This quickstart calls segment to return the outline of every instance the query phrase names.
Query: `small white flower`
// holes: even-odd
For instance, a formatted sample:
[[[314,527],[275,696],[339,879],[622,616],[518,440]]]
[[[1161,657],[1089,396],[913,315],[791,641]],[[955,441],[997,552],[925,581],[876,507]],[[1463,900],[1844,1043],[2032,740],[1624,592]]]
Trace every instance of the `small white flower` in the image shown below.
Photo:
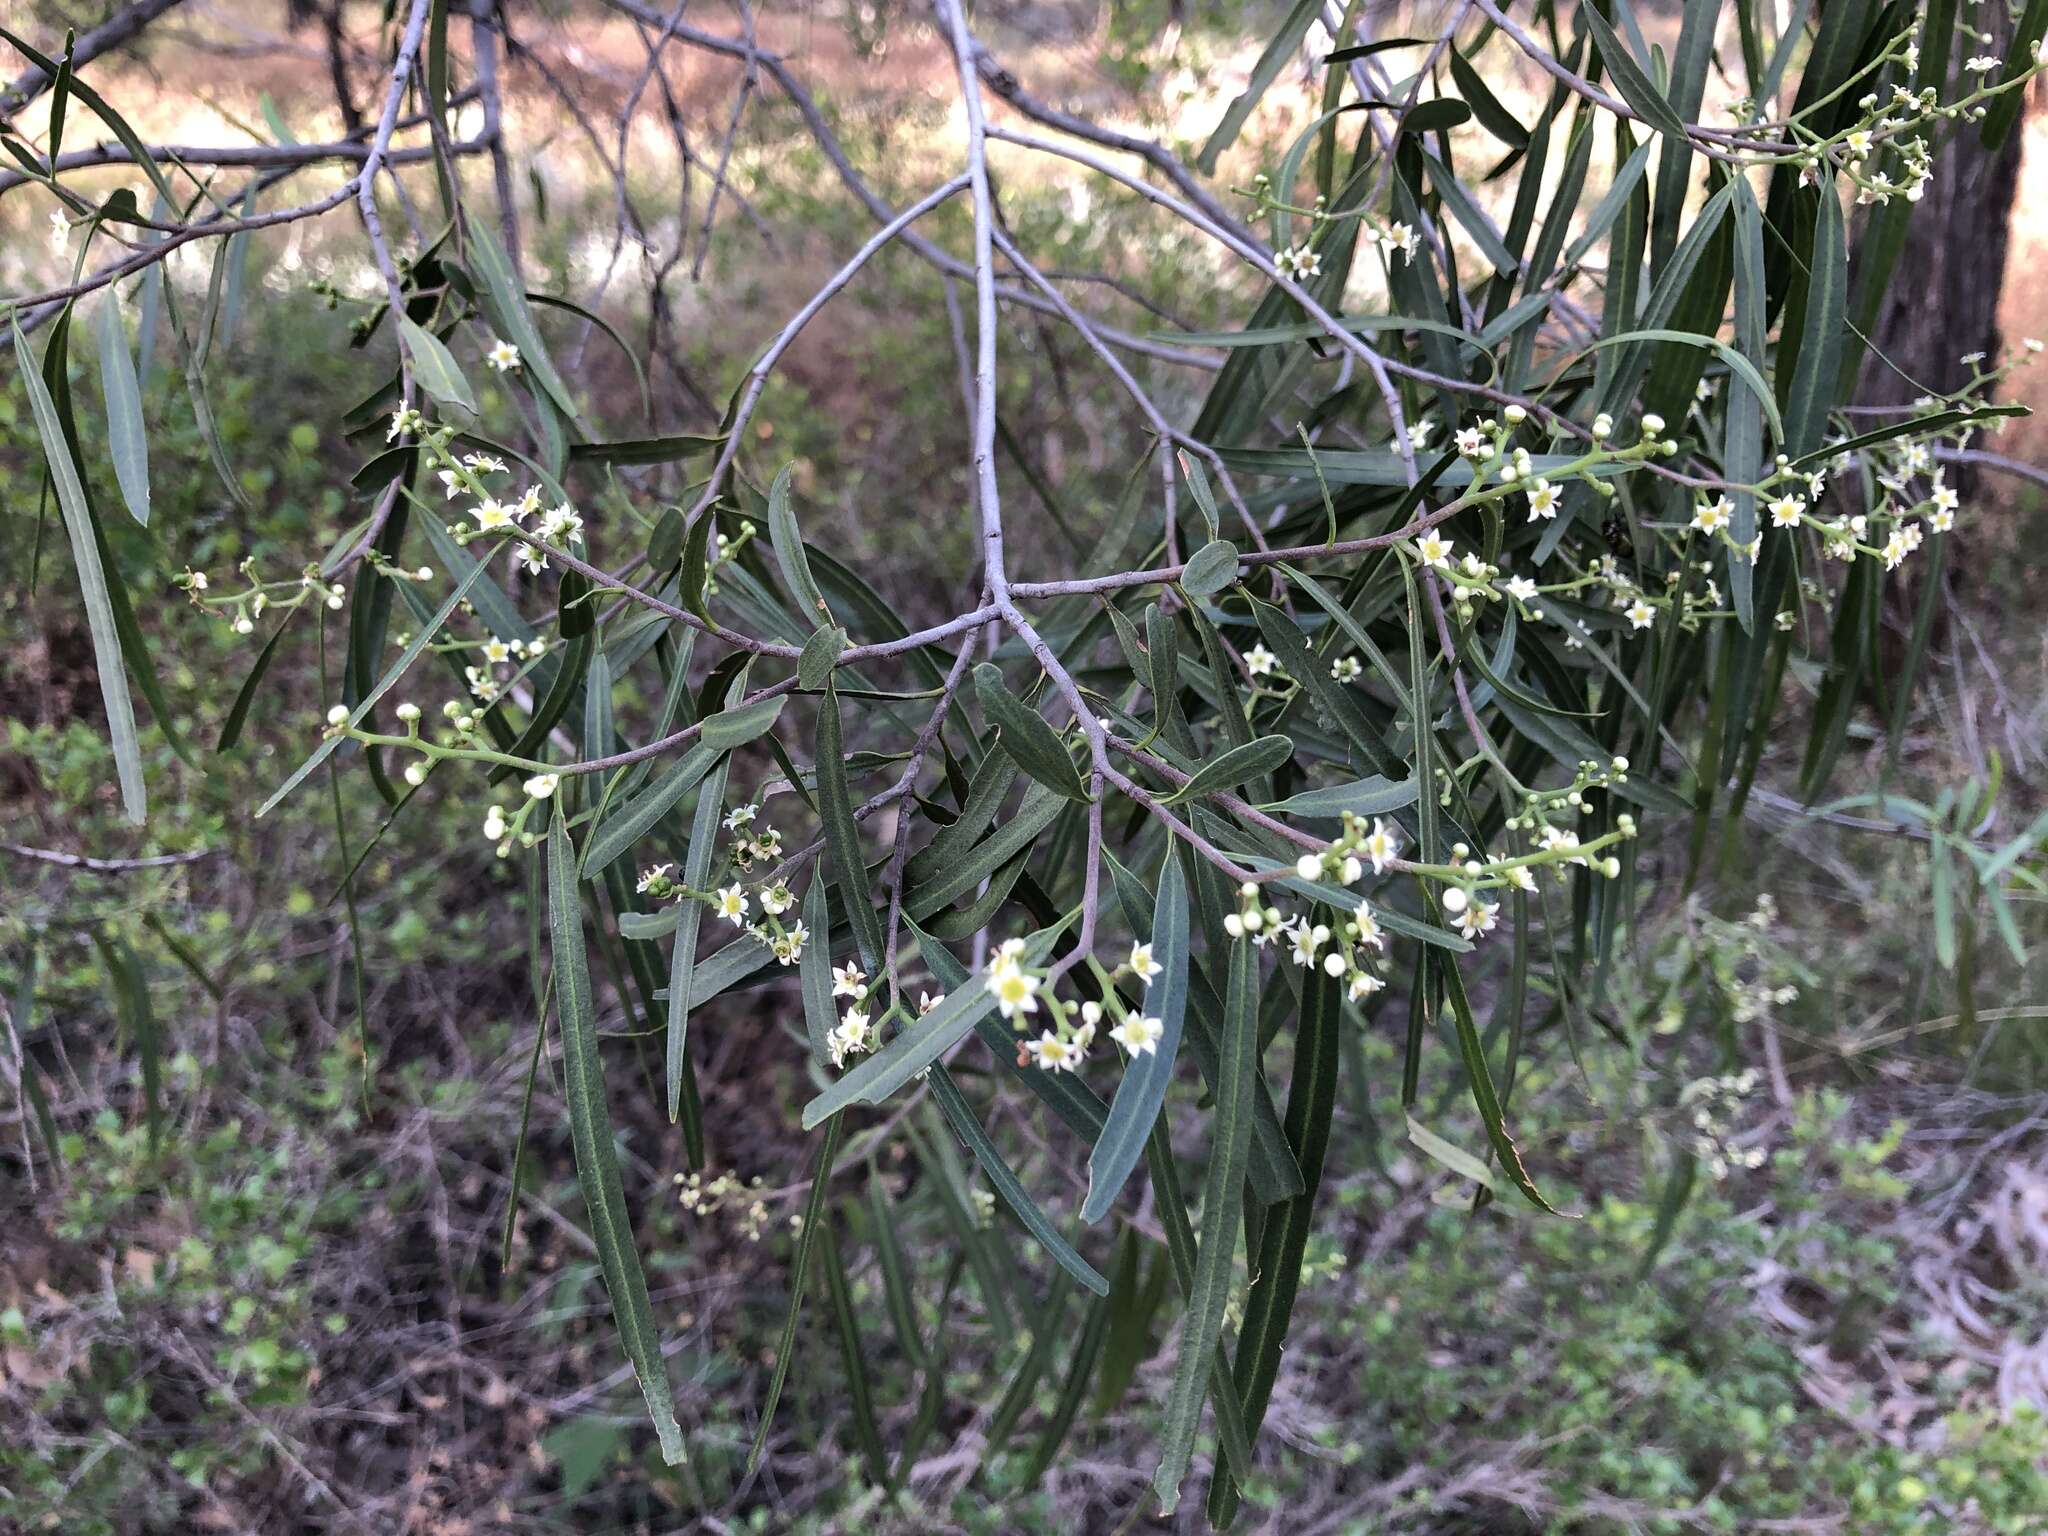
[[[1248,672],[1254,677],[1262,677],[1276,674],[1278,657],[1260,643],[1244,654],[1244,659]]]
[[[1343,656],[1335,659],[1330,666],[1330,676],[1335,682],[1344,683],[1356,681],[1362,676],[1363,668],[1358,658],[1351,656]]]
[[[1164,1033],[1163,1021],[1155,1018],[1134,1014],[1126,1015],[1123,1021],[1110,1031],[1110,1036],[1132,1057],[1156,1053],[1158,1044]]]
[[[636,885],[636,893],[645,894],[658,885],[668,881],[674,867],[672,863],[663,863],[648,867],[639,875]]]
[[[511,654],[511,647],[503,639],[494,636],[482,645],[482,653],[486,662],[493,664],[503,664],[509,661]]]
[[[486,498],[478,504],[473,514],[477,529],[485,532],[505,529],[514,526],[515,520],[513,508],[493,498]]]
[[[1304,923],[1295,929],[1292,938],[1292,959],[1297,966],[1308,967],[1314,965],[1320,945],[1328,938],[1329,929],[1320,925],[1312,927]]]
[[[946,997],[946,993],[931,993],[921,990],[919,995],[918,1010],[920,1016],[927,1014],[944,1002]]]
[[[733,808],[724,819],[724,825],[727,831],[736,831],[751,824],[757,816],[758,808],[756,804],[750,803]]]
[[[559,784],[559,774],[549,772],[533,776],[526,780],[523,787],[529,797],[536,800],[546,800],[556,792]]]
[[[1806,507],[1805,501],[1798,497],[1788,495],[1772,500],[1767,507],[1774,528],[1796,528],[1802,523]]]
[[[1354,911],[1353,923],[1357,930],[1357,939],[1361,944],[1374,949],[1384,951],[1386,944],[1385,934],[1368,902],[1362,901]]]
[[[762,893],[761,902],[763,911],[771,916],[780,916],[795,905],[795,898],[784,883],[778,882]]]
[[[1530,521],[1554,519],[1557,513],[1560,491],[1546,480],[1538,478],[1528,496]]]
[[[1080,1054],[1074,1047],[1048,1030],[1036,1040],[1025,1043],[1021,1049],[1038,1066],[1047,1070],[1071,1070],[1078,1065]]]
[[[1040,985],[1039,979],[1025,972],[1012,961],[990,975],[985,984],[988,991],[996,998],[998,1009],[1002,1017],[1009,1019],[1021,1013],[1037,1012],[1035,994]]]
[[[1351,975],[1348,987],[1348,994],[1351,1001],[1360,1002],[1370,995],[1383,989],[1386,984],[1382,978],[1368,971],[1358,970]]]
[[[1397,829],[1382,818],[1375,817],[1371,833],[1364,840],[1363,853],[1372,865],[1375,874],[1383,873],[1388,863],[1397,857],[1401,845]]]
[[[494,342],[486,354],[486,361],[493,370],[502,373],[519,369],[521,362],[520,354],[516,346],[501,339]]]
[[[1454,545],[1433,529],[1425,533],[1417,544],[1417,553],[1426,565],[1439,569],[1448,569],[1454,557]]]
[[[843,996],[859,1000],[865,993],[865,975],[856,962],[850,961],[844,965],[834,968],[832,974],[833,979],[832,996],[837,997]]]
[[[714,903],[717,914],[737,926],[743,927],[750,904],[741,884],[736,883],[717,890]]]
[[[1163,973],[1164,967],[1155,959],[1152,943],[1134,943],[1127,964],[1134,975],[1147,989],[1154,978]]]
[[[1521,602],[1530,602],[1538,596],[1537,584],[1526,576],[1518,575],[1509,579],[1504,586],[1509,596]]]
[[[1419,246],[1419,235],[1415,228],[1404,221],[1395,221],[1379,239],[1384,256],[1390,261],[1394,252],[1399,252],[1404,261],[1411,259]]]
[[[1473,939],[1493,930],[1497,925],[1498,904],[1484,901],[1474,901],[1456,916],[1457,926],[1466,938]]]
[[[1466,427],[1458,430],[1455,435],[1455,448],[1462,457],[1477,458],[1486,449],[1487,439],[1478,427]]]
[[[1717,533],[1731,524],[1734,505],[1725,494],[1712,502],[1700,504],[1696,509],[1691,524],[1694,529],[1710,535]]]
[[[1624,615],[1629,621],[1633,629],[1640,631],[1651,627],[1655,621],[1656,611],[1643,597],[1639,596],[1624,611]]]

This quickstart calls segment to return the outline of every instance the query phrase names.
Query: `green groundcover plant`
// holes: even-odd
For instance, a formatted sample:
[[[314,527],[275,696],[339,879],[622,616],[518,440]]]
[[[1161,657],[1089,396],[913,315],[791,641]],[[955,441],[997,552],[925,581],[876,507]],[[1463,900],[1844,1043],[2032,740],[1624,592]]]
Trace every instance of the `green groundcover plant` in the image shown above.
[[[162,551],[186,598],[248,641],[251,662],[217,747],[263,727],[267,668],[285,640],[316,630],[339,658],[324,731],[251,816],[318,791],[329,764],[370,775],[388,803],[386,853],[419,794],[459,799],[495,856],[525,865],[536,997],[559,1060],[577,1170],[614,1317],[666,1461],[687,1458],[621,1172],[591,954],[601,947],[623,1002],[659,1040],[662,1105],[701,1168],[705,1135],[690,1022],[716,998],[794,981],[789,1051],[807,1060],[816,1173],[795,1234],[791,1305],[754,1448],[758,1456],[790,1370],[807,1275],[825,1274],[851,1363],[860,1357],[827,1191],[852,1122],[923,1093],[978,1164],[1028,1249],[1099,1300],[1077,1345],[1068,1423],[1096,1365],[1163,1303],[1141,1262],[1097,1263],[1143,1166],[1182,1317],[1153,1490],[1175,1506],[1208,1409],[1219,1454],[1207,1514],[1231,1522],[1273,1387],[1314,1228],[1346,1033],[1385,1020],[1405,1035],[1402,1099],[1417,1104],[1428,1038],[1452,1041],[1485,1146],[1417,1140],[1490,1198],[1566,1204],[1516,1149],[1510,1098],[1528,1012],[1586,1008],[1653,882],[1684,882],[1732,836],[1767,744],[1803,730],[1802,788],[1820,793],[1865,710],[1894,758],[1941,584],[1920,582],[1902,658],[1880,655],[1880,622],[1903,577],[1938,564],[1964,516],[1948,470],[2010,408],[1990,401],[2013,358],[1981,359],[1965,388],[1877,414],[1851,409],[1876,307],[1943,142],[1997,145],[2041,65],[2039,0],[1988,53],[1970,6],[1844,0],[1819,7],[1688,0],[1670,49],[1650,47],[1629,4],[1452,5],[1418,35],[1375,35],[1362,4],[1286,8],[1243,90],[1192,158],[1036,101],[945,0],[934,23],[956,71],[957,169],[898,210],[875,194],[790,66],[753,42],[614,0],[669,45],[741,60],[795,108],[827,165],[871,212],[874,231],[757,355],[710,432],[605,422],[553,335],[596,312],[536,286],[502,201],[482,201],[462,163],[504,141],[461,136],[482,60],[454,49],[443,0],[411,0],[388,16],[374,120],[342,150],[281,139],[249,172],[145,143],[89,81],[92,34],[54,55],[7,35],[33,67],[7,101],[46,100],[43,130],[1,129],[11,180],[46,195],[73,274],[7,305],[15,360],[85,613],[126,815],[149,814],[134,693],[169,733],[154,660],[105,539],[109,517],[150,521],[149,443],[138,392],[155,347],[175,343],[203,435],[211,341],[240,303],[245,242],[281,225],[354,216],[379,281],[356,305],[364,395],[340,426],[359,451],[351,524],[294,572],[199,570]],[[804,327],[884,249],[905,244],[962,295],[967,565],[927,576],[960,602],[915,629],[813,531],[796,476],[756,430],[771,377]],[[1206,251],[1232,326],[1135,334],[1075,305],[1004,217],[1000,167],[1050,160],[1179,227]],[[1006,320],[1065,327],[1116,381],[1150,441],[1092,546],[1003,468]],[[1086,1197],[1059,1219],[1015,1171],[948,1064],[979,1051],[1086,1156]],[[1306,52],[1316,58],[1321,103],[1255,151],[1246,128],[1282,114],[1269,90]],[[1958,844],[2003,936],[2017,860]],[[167,257],[198,249],[211,265],[198,307],[163,278]],[[350,174],[305,203],[278,201],[284,176],[338,161]],[[1511,65],[1542,72],[1533,119],[1488,84]],[[426,238],[385,234],[401,166]],[[1205,1155],[1190,1186],[1167,1128],[1199,1122]],[[1780,715],[1787,670],[1816,680],[1809,713]],[[109,162],[145,178],[107,196],[80,190]],[[859,1387],[862,1455],[891,1477]],[[85,469],[105,460],[122,506],[94,499]],[[98,398],[79,400],[73,354],[96,358]],[[91,116],[112,140],[66,152]],[[209,434],[228,495],[246,494]]]

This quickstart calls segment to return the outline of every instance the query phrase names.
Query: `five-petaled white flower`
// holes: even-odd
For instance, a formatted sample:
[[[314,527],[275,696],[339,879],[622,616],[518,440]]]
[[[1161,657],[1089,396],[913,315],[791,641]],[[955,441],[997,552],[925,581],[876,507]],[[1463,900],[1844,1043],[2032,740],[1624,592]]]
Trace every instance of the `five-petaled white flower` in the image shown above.
[[[1656,611],[1643,597],[1639,596],[1624,611],[1624,615],[1629,621],[1633,629],[1642,630],[1650,628],[1655,621]]]
[[[1714,534],[1729,526],[1732,519],[1733,507],[1729,498],[1724,495],[1711,502],[1697,506],[1690,526],[1703,533]]]
[[[1771,501],[1767,507],[1774,528],[1797,528],[1803,521],[1806,505],[1800,497],[1787,495]]]
[[[1417,544],[1417,553],[1426,565],[1440,569],[1448,569],[1454,557],[1454,544],[1432,529],[1425,533]]]
[[[1038,1066],[1047,1070],[1074,1070],[1079,1064],[1082,1052],[1077,1046],[1061,1039],[1050,1031],[1046,1031],[1035,1041],[1026,1042],[1020,1049]]]
[[[1401,845],[1397,829],[1383,818],[1375,817],[1372,830],[1364,840],[1363,852],[1372,865],[1375,874],[1383,873],[1388,863],[1397,857]]]
[[[502,373],[519,369],[521,361],[520,354],[516,346],[501,339],[494,342],[486,354],[486,361],[493,370]]]
[[[750,904],[741,884],[735,883],[717,891],[715,901],[717,913],[738,927],[745,927],[745,920]]]
[[[1260,643],[1244,654],[1244,660],[1248,671],[1252,677],[1261,677],[1275,675],[1277,667],[1277,656]]]
[[[1357,938],[1360,943],[1377,950],[1384,950],[1386,941],[1383,930],[1368,902],[1361,901],[1353,915],[1353,922],[1357,929]]]
[[[1455,921],[1464,936],[1470,940],[1493,930],[1497,926],[1498,904],[1484,901],[1473,901],[1456,915]]]
[[[1163,973],[1164,967],[1155,959],[1152,943],[1133,943],[1128,963],[1130,970],[1144,986],[1148,987],[1153,979]]]
[[[1039,979],[1023,971],[1011,957],[1000,957],[985,983],[986,989],[995,997],[1000,1014],[1007,1020],[1021,1013],[1033,1013],[1037,1011],[1035,996],[1040,984]]]
[[[1131,1056],[1155,1054],[1164,1032],[1163,1022],[1159,1019],[1133,1013],[1126,1016],[1123,1021],[1110,1031],[1110,1036]]]
[[[1554,519],[1557,513],[1560,494],[1559,489],[1544,479],[1538,477],[1528,496],[1530,521]]]
[[[858,999],[864,995],[865,974],[856,963],[850,961],[844,965],[834,968],[832,973],[833,981],[832,995],[836,997],[843,996]]]

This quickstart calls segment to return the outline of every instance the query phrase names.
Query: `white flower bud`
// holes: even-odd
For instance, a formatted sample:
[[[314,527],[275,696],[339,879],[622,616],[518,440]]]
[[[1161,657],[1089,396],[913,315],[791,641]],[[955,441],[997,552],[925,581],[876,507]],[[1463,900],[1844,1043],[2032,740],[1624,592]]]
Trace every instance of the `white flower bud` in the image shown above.
[[[1444,910],[1454,916],[1465,911],[1469,904],[1469,897],[1463,889],[1458,887],[1450,887],[1443,892],[1441,903]]]
[[[1296,871],[1300,879],[1313,881],[1319,879],[1322,873],[1322,858],[1319,854],[1305,853],[1297,860]]]
[[[331,707],[326,715],[326,721],[329,726],[341,726],[347,723],[350,713],[346,706],[338,704]]]
[[[408,784],[417,787],[423,784],[427,772],[426,767],[423,763],[416,762],[408,765],[404,771],[404,776]]]

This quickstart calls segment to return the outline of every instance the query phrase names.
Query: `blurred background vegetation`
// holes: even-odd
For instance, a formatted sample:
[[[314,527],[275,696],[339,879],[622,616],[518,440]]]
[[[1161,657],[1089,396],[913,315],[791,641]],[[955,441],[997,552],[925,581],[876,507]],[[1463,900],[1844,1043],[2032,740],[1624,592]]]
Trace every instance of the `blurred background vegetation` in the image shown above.
[[[791,1220],[805,1187],[792,981],[726,998],[697,1031],[711,1159],[694,1185],[655,1091],[618,1095],[630,1189],[694,1461],[662,1468],[616,1348],[555,1096],[537,1096],[508,1265],[499,1251],[535,1027],[519,866],[492,860],[460,798],[421,795],[395,847],[366,847],[384,808],[360,773],[249,818],[313,734],[339,655],[296,627],[240,746],[197,772],[146,732],[154,813],[141,831],[121,822],[87,636],[39,505],[40,457],[22,398],[0,396],[0,1235],[0,1529],[131,1532],[1113,1531],[1154,1529],[1145,1479],[1166,1360],[1146,1319],[1113,1317],[1103,1371],[1070,1384],[1065,1351],[1091,1314],[1042,1264],[1011,1274],[984,1241],[993,1205],[970,1163],[934,1180],[876,1139],[890,1232],[857,1200],[840,1214],[894,1493],[858,1443],[828,1306],[812,1300],[800,1381],[758,1474],[741,1475],[784,1310]],[[1933,827],[1886,805],[1807,814],[1775,758],[1711,879],[1652,897],[1585,1033],[1554,1009],[1531,1034],[1515,1094],[1524,1151],[1581,1219],[1473,1204],[1470,1180],[1406,1130],[1392,1036],[1355,1038],[1311,1263],[1244,1528],[1290,1532],[2041,1532],[2048,1497],[2048,1047],[2038,906],[2020,906],[2025,966],[1966,920],[1954,954],[1936,943],[1936,900],[1973,911],[1951,843],[2018,838],[2048,803],[2048,677],[2039,602],[2048,496],[2025,480],[1983,478],[1897,790],[1942,811]],[[529,259],[651,353],[657,419],[711,425],[746,358],[866,229],[778,99],[753,108],[731,194],[705,229],[704,170],[644,156],[632,192],[658,248],[683,251],[650,305],[646,280],[608,282],[615,196],[571,104],[609,124],[644,58],[629,25],[567,4],[526,29],[517,189]],[[260,644],[201,617],[168,583],[176,569],[290,571],[355,519],[339,422],[370,376],[315,282],[363,291],[360,250],[310,231],[248,242],[243,298],[211,385],[222,445],[249,505],[225,497],[181,384],[163,365],[147,382],[156,518],[110,530],[184,736],[214,740]],[[904,253],[885,254],[798,347],[761,417],[821,520],[811,535],[862,568],[913,626],[957,611],[925,569],[962,569],[965,408],[938,280]],[[1039,89],[1196,144],[1255,58],[1272,7],[1176,3],[1003,5],[978,17]],[[323,8],[203,5],[97,76],[152,139],[200,138],[274,116],[309,136],[334,130]],[[951,66],[918,8],[881,2],[752,17],[811,83],[882,194],[899,199],[953,161]],[[2034,114],[2009,175],[1936,229],[1903,296],[1960,284],[1979,301],[1925,343],[1953,351],[2048,330],[2048,150]],[[1019,454],[1085,536],[1109,518],[1140,438],[1107,377],[1051,331],[1011,349],[1003,396]],[[1205,258],[1141,210],[1053,179],[1004,189],[1020,238],[1042,261],[1110,272],[1162,328],[1216,324],[1227,300]],[[623,352],[562,315],[555,336],[613,422],[641,410]],[[0,287],[56,270],[43,209],[0,201]],[[6,25],[42,38],[92,15],[16,3]],[[1428,1124],[1478,1144],[1463,1093],[1444,1087]],[[670,89],[701,143],[723,131],[681,70]],[[1032,1175],[1061,1202],[1077,1196],[1071,1162],[1042,1156]],[[2036,463],[2041,427],[2018,422],[1998,450]],[[892,1307],[883,1255],[912,1267],[909,1308]],[[357,857],[358,972],[339,875]],[[1848,756],[1841,794],[1875,788],[1876,764]],[[49,852],[163,862],[100,873]],[[142,1037],[160,1042],[161,1084],[141,1081]],[[948,1145],[927,1106],[901,1130]],[[919,1390],[941,1353],[944,1406]],[[1031,1125],[1007,1127],[1030,1165]]]

